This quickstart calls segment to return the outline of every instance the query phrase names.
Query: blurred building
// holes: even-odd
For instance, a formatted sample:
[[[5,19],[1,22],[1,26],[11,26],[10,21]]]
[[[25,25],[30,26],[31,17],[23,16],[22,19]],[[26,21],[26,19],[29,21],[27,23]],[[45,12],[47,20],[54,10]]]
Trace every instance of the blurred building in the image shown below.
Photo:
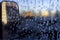
[[[6,29],[5,24],[8,25],[11,21],[13,25],[14,23],[12,22],[16,22],[19,21],[19,8],[17,3],[12,1],[3,1],[1,4],[1,14],[2,18],[1,16],[2,20],[2,23],[3,27],[1,28],[3,31],[3,38],[8,38],[8,31],[7,33],[8,29],[7,31],[5,29],[5,27]],[[9,25],[8,27],[10,27]]]
[[[7,1],[3,2],[2,3],[2,21],[5,25],[7,22],[11,22],[19,20],[19,8],[17,4],[18,3],[16,3],[12,1],[9,2]]]

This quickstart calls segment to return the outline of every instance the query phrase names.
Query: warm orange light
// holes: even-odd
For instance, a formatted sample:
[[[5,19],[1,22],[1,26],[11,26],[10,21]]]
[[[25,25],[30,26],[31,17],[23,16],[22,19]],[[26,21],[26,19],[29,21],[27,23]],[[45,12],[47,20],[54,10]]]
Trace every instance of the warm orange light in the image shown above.
[[[33,13],[32,12],[28,12],[27,11],[26,16],[33,16]]]
[[[41,16],[45,16],[43,17],[49,16],[49,12],[47,11],[42,11]]]

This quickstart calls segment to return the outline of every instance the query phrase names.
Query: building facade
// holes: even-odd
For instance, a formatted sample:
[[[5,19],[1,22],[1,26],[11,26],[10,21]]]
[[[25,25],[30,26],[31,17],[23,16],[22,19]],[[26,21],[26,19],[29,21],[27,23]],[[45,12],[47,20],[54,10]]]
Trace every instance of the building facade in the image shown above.
[[[19,8],[17,4],[18,3],[12,2],[2,2],[2,21],[5,25],[7,22],[11,22],[19,20]]]
[[[18,4],[16,2],[13,2],[13,1],[5,1],[1,3],[1,7],[3,8],[1,10],[2,13],[1,14],[2,14],[2,17],[1,18],[2,18],[2,25],[3,27],[1,28],[3,33],[3,39],[7,39],[10,36],[8,35],[9,33],[8,33],[8,30],[6,30],[6,27],[15,27],[13,26],[15,23],[14,22],[18,22],[19,21],[19,7],[18,7]],[[11,23],[11,26],[10,23]],[[8,28],[7,29],[8,29]]]

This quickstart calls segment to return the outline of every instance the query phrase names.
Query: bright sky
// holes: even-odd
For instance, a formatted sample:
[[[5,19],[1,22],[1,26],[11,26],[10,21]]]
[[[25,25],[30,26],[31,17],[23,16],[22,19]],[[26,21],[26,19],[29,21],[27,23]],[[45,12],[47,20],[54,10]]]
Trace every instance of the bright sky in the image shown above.
[[[55,11],[55,10],[59,10],[60,8],[60,0],[20,0],[16,1],[16,0],[14,1],[18,2],[20,11],[23,10],[28,11],[29,10],[33,10],[37,12],[41,10],[41,11],[46,10],[50,10],[48,9]]]
[[[13,0],[14,1],[18,3],[19,7],[19,9],[20,11],[25,10],[25,11],[32,10],[36,11],[37,12],[41,10],[41,11],[48,10],[50,9],[51,11],[54,10],[52,11],[59,10],[60,10],[60,0]],[[11,2],[12,0],[10,0]],[[0,1],[1,1],[2,0],[0,0]],[[9,1],[9,0],[8,0],[8,1]]]
[[[1,3],[2,0],[0,0]]]

